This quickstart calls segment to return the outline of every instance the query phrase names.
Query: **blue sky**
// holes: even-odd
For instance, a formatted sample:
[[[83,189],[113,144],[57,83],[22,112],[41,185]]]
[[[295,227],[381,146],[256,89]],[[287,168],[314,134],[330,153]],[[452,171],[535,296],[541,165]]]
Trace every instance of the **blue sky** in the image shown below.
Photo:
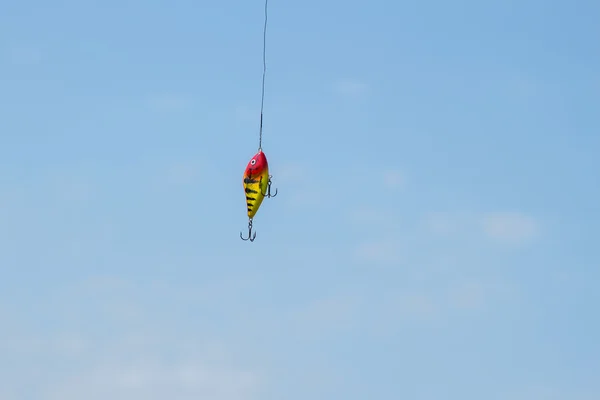
[[[600,398],[599,248],[600,92],[599,2],[591,1],[339,1],[269,2],[264,147],[279,195],[264,202],[253,223],[258,236],[254,244],[238,239],[247,224],[241,178],[246,164],[257,149],[262,58],[262,1],[0,1],[0,400],[308,399],[515,400],[588,400]]]

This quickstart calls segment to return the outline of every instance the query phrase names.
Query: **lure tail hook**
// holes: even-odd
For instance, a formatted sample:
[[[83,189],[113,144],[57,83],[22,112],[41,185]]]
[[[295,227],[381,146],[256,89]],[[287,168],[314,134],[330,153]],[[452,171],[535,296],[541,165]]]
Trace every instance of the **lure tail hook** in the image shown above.
[[[240,234],[240,238],[245,241],[250,240],[252,243],[255,239],[256,237],[256,233],[255,231],[253,235],[252,228],[252,219],[249,220],[248,229],[248,236],[247,238],[243,238],[241,231]]]
[[[277,187],[275,190],[275,194],[271,195],[272,175],[269,175],[267,193],[262,193],[262,191],[260,192],[264,195],[263,196],[270,198],[273,197],[277,197],[276,196],[278,192]]]

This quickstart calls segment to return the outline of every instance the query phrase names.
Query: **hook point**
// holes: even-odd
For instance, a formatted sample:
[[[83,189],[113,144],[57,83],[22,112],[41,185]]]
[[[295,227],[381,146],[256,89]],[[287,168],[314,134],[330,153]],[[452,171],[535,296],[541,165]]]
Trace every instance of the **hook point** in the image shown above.
[[[253,235],[252,228],[252,221],[250,218],[248,226],[248,237],[243,239],[242,232],[240,232],[240,238],[245,241],[251,240],[249,241],[253,242],[255,240],[256,236],[256,232],[255,231]]]

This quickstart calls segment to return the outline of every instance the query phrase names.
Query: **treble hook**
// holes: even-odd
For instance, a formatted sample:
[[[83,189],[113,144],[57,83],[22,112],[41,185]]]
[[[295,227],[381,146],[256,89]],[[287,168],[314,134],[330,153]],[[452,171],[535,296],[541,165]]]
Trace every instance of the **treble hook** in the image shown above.
[[[240,233],[240,238],[245,241],[249,240],[252,242],[255,240],[256,236],[256,231],[252,237],[252,219],[250,219],[249,222],[248,226],[248,230],[249,234],[248,233],[248,238],[243,238],[242,235],[241,231]]]
[[[266,194],[261,192],[263,195],[264,196],[269,198],[274,197],[277,195],[277,187],[275,190],[275,194],[273,195],[271,195],[271,188],[272,180],[271,182],[272,175],[269,175],[268,185],[267,192]]]

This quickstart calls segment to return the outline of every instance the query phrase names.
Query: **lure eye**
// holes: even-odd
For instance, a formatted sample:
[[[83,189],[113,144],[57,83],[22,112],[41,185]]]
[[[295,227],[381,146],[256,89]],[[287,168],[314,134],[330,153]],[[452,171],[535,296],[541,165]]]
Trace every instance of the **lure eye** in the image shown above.
[[[254,159],[252,159],[250,163],[252,164],[250,165],[255,165],[256,164],[256,160]]]

